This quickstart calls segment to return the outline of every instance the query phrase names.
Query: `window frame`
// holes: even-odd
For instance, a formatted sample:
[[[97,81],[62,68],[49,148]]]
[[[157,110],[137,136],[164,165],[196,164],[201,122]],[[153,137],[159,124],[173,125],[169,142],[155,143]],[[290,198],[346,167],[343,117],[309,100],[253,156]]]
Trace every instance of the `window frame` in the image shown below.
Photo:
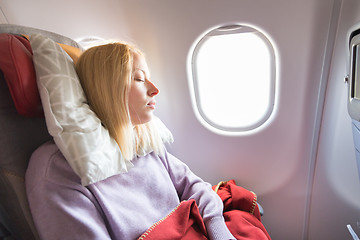
[[[277,67],[275,47],[263,31],[258,30],[258,29],[248,25],[238,24],[233,25],[226,25],[219,27],[217,27],[207,32],[203,35],[194,43],[192,48],[190,51],[188,59],[189,87],[192,100],[193,109],[199,121],[210,130],[219,134],[228,135],[240,135],[244,133],[258,129],[262,126],[264,126],[269,120],[274,111],[275,106],[276,84],[276,77]],[[249,33],[252,32],[263,41],[269,51],[270,63],[269,92],[269,100],[267,104],[268,106],[261,118],[260,118],[252,124],[245,126],[236,127],[224,126],[213,121],[204,113],[200,100],[200,93],[198,81],[198,74],[196,68],[196,57],[202,45],[207,39],[205,38],[222,34],[245,33]]]

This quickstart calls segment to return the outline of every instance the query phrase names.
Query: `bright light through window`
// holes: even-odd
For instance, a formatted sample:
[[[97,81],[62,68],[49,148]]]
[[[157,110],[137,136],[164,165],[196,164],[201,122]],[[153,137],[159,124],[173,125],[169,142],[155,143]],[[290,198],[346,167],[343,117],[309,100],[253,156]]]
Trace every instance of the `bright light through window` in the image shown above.
[[[201,39],[196,47],[194,52],[192,65],[196,105],[201,116],[207,123],[216,128],[227,131],[243,131],[256,128],[267,120],[272,111],[274,99],[274,81],[275,75],[274,52],[270,43],[262,34],[252,28],[240,26],[229,28],[222,28],[214,30]]]

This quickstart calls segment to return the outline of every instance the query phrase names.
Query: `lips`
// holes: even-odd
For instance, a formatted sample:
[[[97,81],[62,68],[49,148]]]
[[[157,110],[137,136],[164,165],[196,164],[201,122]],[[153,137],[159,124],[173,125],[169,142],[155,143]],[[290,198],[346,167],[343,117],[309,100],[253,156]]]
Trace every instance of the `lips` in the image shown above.
[[[153,109],[155,109],[156,102],[154,101],[152,101],[148,103],[147,106]]]

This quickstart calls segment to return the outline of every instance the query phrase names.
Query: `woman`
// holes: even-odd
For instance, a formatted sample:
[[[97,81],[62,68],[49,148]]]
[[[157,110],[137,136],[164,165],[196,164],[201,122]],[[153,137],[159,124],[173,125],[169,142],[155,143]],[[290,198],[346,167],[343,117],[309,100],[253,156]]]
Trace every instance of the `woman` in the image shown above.
[[[226,227],[223,216],[223,205],[221,200],[212,190],[210,184],[204,182],[190,171],[188,167],[165,150],[164,143],[172,139],[166,128],[152,115],[156,105],[155,96],[160,92],[150,80],[150,73],[143,54],[133,46],[122,43],[113,43],[91,48],[83,53],[76,64],[76,69],[89,104],[119,146],[123,157],[134,165],[128,172],[116,175],[83,187],[79,178],[71,168],[54,143],[45,144],[33,154],[27,174],[35,178],[28,193],[32,212],[39,233],[45,239],[137,239],[153,224],[166,216],[183,200],[195,199],[205,224],[209,239],[235,239]]]

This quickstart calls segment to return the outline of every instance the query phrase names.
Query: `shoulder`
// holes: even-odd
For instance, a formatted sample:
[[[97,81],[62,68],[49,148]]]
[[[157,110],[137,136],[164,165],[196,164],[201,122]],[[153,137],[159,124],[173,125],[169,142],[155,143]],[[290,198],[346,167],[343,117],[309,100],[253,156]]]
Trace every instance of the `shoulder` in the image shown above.
[[[168,162],[170,164],[175,164],[182,165],[187,167],[187,165],[182,161],[178,158],[166,150],[165,151],[164,156],[160,157],[162,160]]]
[[[42,182],[50,182],[55,184],[68,185],[76,185],[81,184],[80,178],[76,175],[56,145],[53,141],[50,141],[45,143],[35,150],[33,154],[31,155],[25,177],[26,183],[26,188],[31,189]]]
[[[190,173],[191,171],[187,165],[182,161],[176,157],[172,154],[167,151],[166,150],[163,156],[159,156],[160,159],[166,168],[170,175],[175,174],[175,175],[179,174],[182,175]]]

